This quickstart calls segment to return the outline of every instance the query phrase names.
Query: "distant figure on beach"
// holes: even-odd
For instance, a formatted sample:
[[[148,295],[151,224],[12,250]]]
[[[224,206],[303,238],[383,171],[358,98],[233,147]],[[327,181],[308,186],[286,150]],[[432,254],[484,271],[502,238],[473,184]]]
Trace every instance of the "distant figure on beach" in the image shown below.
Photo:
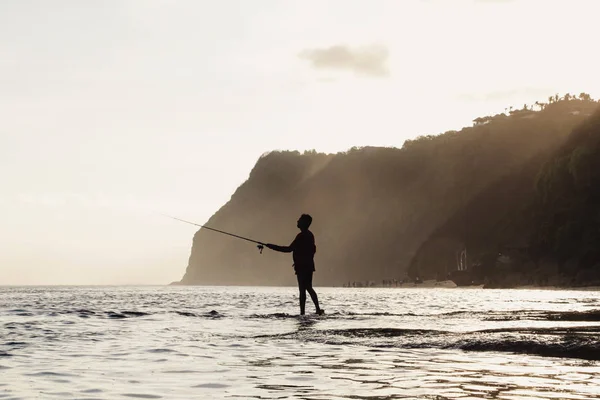
[[[267,247],[272,250],[286,253],[293,252],[294,269],[297,277],[298,285],[300,296],[300,314],[305,315],[306,292],[308,291],[315,306],[317,314],[321,315],[323,312],[319,305],[317,294],[312,286],[313,271],[315,271],[314,260],[314,255],[316,251],[315,239],[313,234],[309,229],[312,222],[312,216],[303,213],[297,222],[297,226],[301,231],[289,246],[280,246],[272,244],[266,244]]]

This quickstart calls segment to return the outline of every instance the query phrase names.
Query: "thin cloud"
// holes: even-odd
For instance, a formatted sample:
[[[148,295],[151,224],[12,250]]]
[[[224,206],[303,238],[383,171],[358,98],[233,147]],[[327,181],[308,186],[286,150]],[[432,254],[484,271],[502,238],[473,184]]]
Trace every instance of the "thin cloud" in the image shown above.
[[[388,54],[387,48],[383,46],[367,46],[354,49],[343,45],[337,45],[326,48],[306,49],[299,54],[300,58],[308,60],[313,68],[318,69],[327,69],[348,70],[360,74],[378,77],[384,77],[390,75],[386,65]]]

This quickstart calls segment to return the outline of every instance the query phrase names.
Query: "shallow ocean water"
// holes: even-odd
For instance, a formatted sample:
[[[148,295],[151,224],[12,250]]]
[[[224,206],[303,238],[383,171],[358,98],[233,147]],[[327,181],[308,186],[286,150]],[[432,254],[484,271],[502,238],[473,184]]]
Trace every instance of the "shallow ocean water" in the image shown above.
[[[600,293],[592,291],[448,289],[316,288],[326,315],[298,317],[296,288],[248,287],[4,287],[0,289],[0,399],[189,399],[193,398],[288,399],[587,399],[600,398]],[[313,309],[309,298],[306,311]]]

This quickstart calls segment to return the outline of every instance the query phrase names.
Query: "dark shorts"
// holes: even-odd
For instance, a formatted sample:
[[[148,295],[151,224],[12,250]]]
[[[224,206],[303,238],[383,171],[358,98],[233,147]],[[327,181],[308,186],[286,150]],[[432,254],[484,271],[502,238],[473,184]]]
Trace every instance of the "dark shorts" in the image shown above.
[[[312,286],[313,271],[309,270],[307,271],[303,271],[301,270],[296,272],[299,290],[305,290],[313,287]]]

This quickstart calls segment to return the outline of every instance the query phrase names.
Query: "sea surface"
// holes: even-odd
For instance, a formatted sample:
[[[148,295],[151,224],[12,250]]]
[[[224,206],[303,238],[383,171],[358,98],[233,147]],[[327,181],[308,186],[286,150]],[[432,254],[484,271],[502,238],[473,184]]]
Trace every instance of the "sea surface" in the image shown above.
[[[529,290],[354,288],[316,288],[326,315],[299,317],[296,288],[235,287],[0,287],[0,399],[437,399],[595,399],[600,397],[600,291]],[[314,311],[309,298],[306,310]]]

